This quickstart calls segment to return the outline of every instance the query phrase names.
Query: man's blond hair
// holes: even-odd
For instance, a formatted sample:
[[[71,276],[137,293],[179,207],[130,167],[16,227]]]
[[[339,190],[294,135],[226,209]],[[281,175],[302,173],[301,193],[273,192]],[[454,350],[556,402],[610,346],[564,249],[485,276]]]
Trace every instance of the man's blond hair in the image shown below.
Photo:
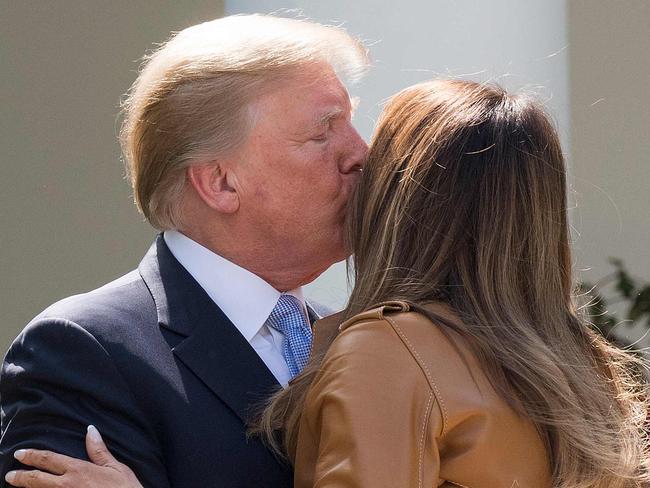
[[[369,66],[367,50],[359,40],[353,38],[339,27],[327,26],[304,20],[261,15],[243,15],[227,17],[196,25],[178,32],[151,54],[145,57],[140,74],[129,91],[123,105],[124,115],[120,138],[126,166],[137,206],[153,226],[162,230],[179,228],[182,219],[181,204],[186,182],[186,168],[193,164],[205,164],[236,148],[245,140],[251,125],[250,104],[273,82],[299,72],[300,68],[313,63],[327,63],[343,81],[356,81]]]

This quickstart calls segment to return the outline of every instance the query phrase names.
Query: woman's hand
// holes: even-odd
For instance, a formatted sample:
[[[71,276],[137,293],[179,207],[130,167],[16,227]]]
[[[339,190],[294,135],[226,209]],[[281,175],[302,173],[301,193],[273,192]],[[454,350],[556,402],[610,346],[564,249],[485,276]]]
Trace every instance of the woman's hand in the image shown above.
[[[39,469],[30,471],[24,470],[11,471],[5,476],[5,480],[14,487],[36,488],[143,488],[132,471],[125,465],[119,462],[111,455],[103,441],[100,434],[95,427],[89,425],[86,437],[86,448],[91,462],[84,461],[49,451],[26,449],[17,451],[14,455],[16,459],[25,465],[34,467]]]

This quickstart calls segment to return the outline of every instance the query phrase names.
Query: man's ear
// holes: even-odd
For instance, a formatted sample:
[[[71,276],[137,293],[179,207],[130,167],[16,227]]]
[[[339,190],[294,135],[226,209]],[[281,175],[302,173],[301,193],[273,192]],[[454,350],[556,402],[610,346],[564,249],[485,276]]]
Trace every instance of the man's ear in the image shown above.
[[[223,165],[218,162],[212,162],[208,164],[203,164],[193,165],[187,168],[187,177],[190,183],[204,203],[213,209],[226,214],[231,214],[236,212],[239,208],[239,196],[235,188],[234,181],[234,174]]]

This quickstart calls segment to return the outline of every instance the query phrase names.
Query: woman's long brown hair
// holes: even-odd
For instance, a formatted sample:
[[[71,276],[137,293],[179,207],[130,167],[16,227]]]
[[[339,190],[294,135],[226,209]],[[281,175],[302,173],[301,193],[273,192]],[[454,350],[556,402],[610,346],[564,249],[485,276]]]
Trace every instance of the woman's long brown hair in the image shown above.
[[[512,96],[495,86],[455,80],[427,82],[404,90],[390,100],[378,125],[361,182],[351,204],[348,221],[354,288],[344,316],[349,317],[385,300],[403,300],[425,314],[420,305],[432,301],[445,302],[463,322],[459,326],[433,319],[439,327],[454,327],[470,344],[497,390],[512,406],[535,423],[545,443],[553,471],[553,486],[565,488],[615,488],[644,486],[648,481],[648,441],[642,431],[648,415],[645,386],[638,371],[644,364],[633,355],[617,348],[596,334],[578,314],[574,304],[564,160],[556,132],[539,104],[524,95]],[[296,447],[298,427],[305,397],[326,351],[320,351],[297,379],[272,399],[257,428],[272,447],[292,459]]]

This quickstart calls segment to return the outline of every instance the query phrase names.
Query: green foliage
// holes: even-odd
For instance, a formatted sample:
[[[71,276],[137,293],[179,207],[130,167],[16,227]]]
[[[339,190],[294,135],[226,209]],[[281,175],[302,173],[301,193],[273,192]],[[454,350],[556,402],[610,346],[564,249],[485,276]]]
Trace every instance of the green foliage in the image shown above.
[[[644,323],[645,328],[650,329],[650,283],[643,283],[631,276],[620,259],[610,258],[609,262],[615,269],[614,271],[594,284],[584,283],[580,285],[581,296],[587,297],[587,301],[584,306],[587,315],[593,327],[607,338],[624,346],[628,345],[618,336],[612,333],[614,329],[621,325],[628,327],[637,323]],[[624,315],[620,317],[611,313],[608,305],[624,302]],[[613,284],[614,293],[606,296],[603,290],[606,286]]]

